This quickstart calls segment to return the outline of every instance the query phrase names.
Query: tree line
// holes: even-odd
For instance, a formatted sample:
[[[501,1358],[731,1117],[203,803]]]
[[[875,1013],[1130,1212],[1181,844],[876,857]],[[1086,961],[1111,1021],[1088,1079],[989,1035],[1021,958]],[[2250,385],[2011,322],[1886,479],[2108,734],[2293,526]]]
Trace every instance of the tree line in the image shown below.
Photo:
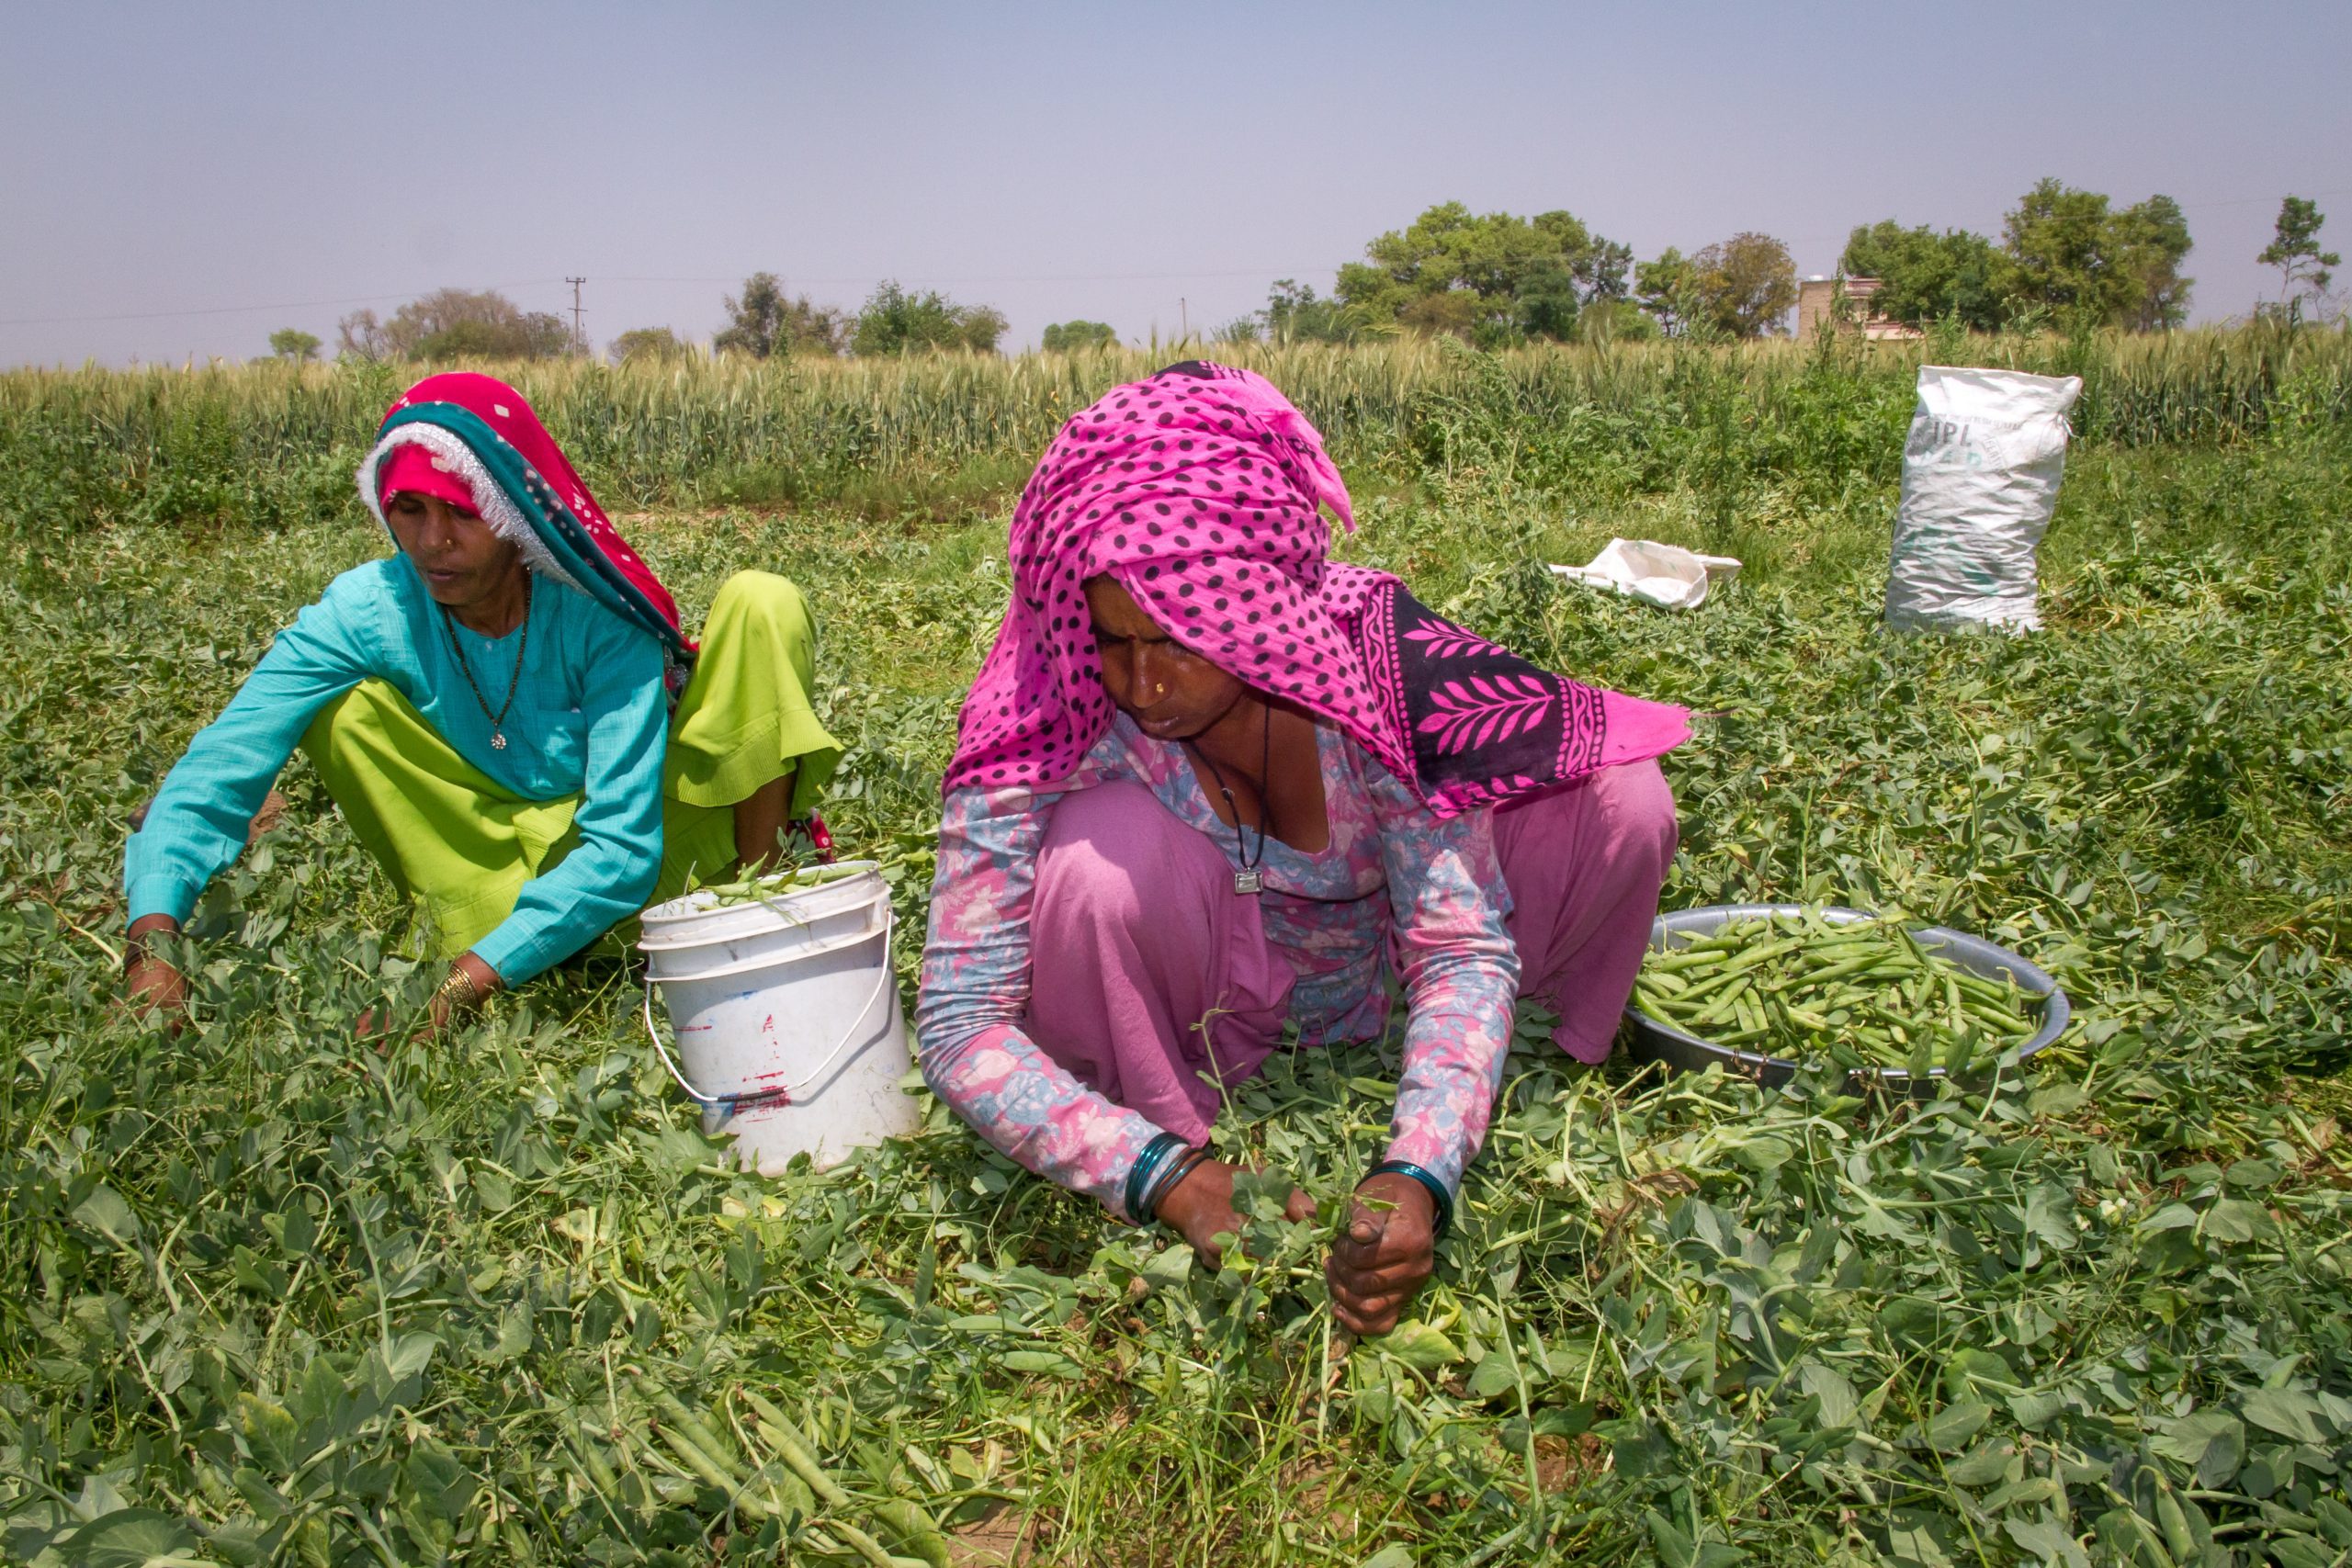
[[[1407,228],[1382,234],[1367,246],[1365,260],[1340,267],[1330,297],[1291,279],[1276,282],[1263,309],[1226,327],[1225,338],[1346,342],[1401,332],[1448,333],[1488,348],[1534,341],[1593,342],[1651,337],[1751,339],[1784,332],[1800,287],[1792,255],[1780,238],[1747,231],[1686,255],[1674,247],[1645,262],[1564,210],[1536,215],[1476,214],[1459,202],[1430,207]],[[1839,276],[1877,278],[1871,313],[1914,328],[1947,321],[1977,332],[2100,329],[2165,331],[2186,321],[2194,281],[2181,270],[2192,243],[2180,205],[2163,194],[2120,208],[2109,196],[2043,179],[2006,217],[1999,241],[1960,229],[1906,228],[1892,220],[1854,227],[1838,262]],[[2312,200],[2290,197],[2282,204],[2272,243],[2258,258],[2282,270],[2280,299],[2257,304],[2257,313],[2300,318],[2334,310],[2331,270],[2341,259],[2317,245],[2324,217]]]
[[[995,353],[1009,323],[992,306],[958,304],[937,292],[912,292],[886,280],[854,313],[816,305],[807,296],[790,297],[775,273],[758,272],[747,279],[740,294],[723,297],[727,324],[713,338],[714,352],[753,356],[902,354],[913,349],[948,349]],[[337,356],[367,360],[544,359],[587,352],[560,315],[525,310],[497,290],[439,289],[402,305],[388,320],[367,309],[346,315],[337,323]],[[682,356],[690,347],[666,326],[625,331],[607,346],[615,360]],[[288,327],[269,338],[274,355],[300,360],[315,356],[322,344],[315,335]]]
[[[1350,343],[1401,333],[1452,334],[1489,349],[1536,341],[1596,343],[1650,338],[1746,340],[1784,333],[1800,288],[1789,247],[1773,235],[1746,231],[1686,255],[1672,246],[1646,262],[1564,209],[1524,217],[1446,202],[1367,243],[1363,259],[1340,265],[1329,295],[1288,277],[1273,283],[1265,306],[1218,329],[1215,340]],[[2166,195],[2120,207],[2107,195],[2042,179],[2006,215],[2000,237],[1885,220],[1853,228],[1838,262],[1839,276],[1879,280],[1868,304],[1871,315],[1919,329],[1939,321],[1974,331],[2170,330],[2187,320],[2194,280],[2181,270],[2193,243],[2181,206]],[[755,357],[886,355],[922,351],[996,352],[1008,325],[1001,310],[884,281],[854,312],[790,295],[775,273],[756,272],[721,302],[726,322],[711,341],[714,353]],[[362,309],[338,322],[338,353],[361,359],[544,358],[587,351],[556,313],[526,311],[498,292],[444,288],[401,306],[388,321]],[[2256,314],[2291,321],[2341,314],[2331,272],[2341,261],[2317,240],[2324,217],[2311,198],[2286,197],[2260,262],[2281,271],[2279,299],[2257,303]],[[668,327],[625,331],[607,346],[616,362],[684,356],[693,350]],[[1073,353],[1118,341],[1109,323],[1077,319],[1046,326],[1041,348]],[[271,335],[272,353],[300,361],[322,346],[314,335],[289,328]]]

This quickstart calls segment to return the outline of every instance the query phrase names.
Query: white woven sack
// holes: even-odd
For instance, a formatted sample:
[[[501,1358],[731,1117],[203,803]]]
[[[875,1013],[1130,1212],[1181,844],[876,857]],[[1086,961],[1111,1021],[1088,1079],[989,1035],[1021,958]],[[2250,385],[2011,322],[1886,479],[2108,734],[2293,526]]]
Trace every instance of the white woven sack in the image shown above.
[[[2012,371],[1926,366],[1919,370],[1917,408],[1905,448],[1902,497],[1894,530],[1885,611],[1888,626],[1899,630],[2040,629],[2036,551],[2053,513],[2063,474],[2070,411],[2082,390],[2080,378],[2050,378]]]

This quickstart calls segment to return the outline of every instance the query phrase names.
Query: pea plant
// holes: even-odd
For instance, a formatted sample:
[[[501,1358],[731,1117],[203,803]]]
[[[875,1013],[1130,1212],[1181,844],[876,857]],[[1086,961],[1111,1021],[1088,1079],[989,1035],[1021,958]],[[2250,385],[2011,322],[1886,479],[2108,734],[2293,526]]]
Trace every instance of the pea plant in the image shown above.
[[[2029,1065],[1988,1030],[1964,1074],[1912,1100],[1859,1096],[1829,1058],[1782,1086],[1565,1058],[1539,1006],[1522,1003],[1500,1101],[1430,1281],[1394,1334],[1353,1343],[1333,1323],[1322,1268],[1358,1177],[1384,1149],[1399,1062],[1396,1039],[1277,1055],[1228,1096],[1215,1142],[1253,1169],[1221,1268],[1027,1175],[927,1101],[922,1131],[826,1169],[750,1176],[700,1126],[645,1043],[630,973],[601,956],[557,969],[448,1038],[355,1037],[363,1010],[418,1020],[438,974],[407,914],[298,761],[283,820],[211,888],[175,952],[194,982],[189,1024],[171,1035],[121,1010],[119,857],[127,818],[293,611],[382,543],[356,516],[260,528],[73,523],[19,472],[0,539],[0,1557],[36,1564],[703,1562],[1770,1563],[2327,1564],[2352,1561],[2352,1159],[2346,1151],[2352,631],[2352,451],[2331,415],[2213,444],[2078,452],[2047,552],[2044,635],[1905,642],[1876,628],[1892,478],[1804,457],[1864,438],[1795,398],[1708,425],[1705,440],[1770,446],[1719,505],[1600,402],[1540,412],[1509,365],[1465,370],[1478,392],[1398,412],[1405,438],[1364,456],[1352,558],[1401,571],[1443,613],[1585,678],[1689,705],[1699,733],[1668,761],[1684,827],[1666,903],[1831,903],[1975,932],[2029,956],[2067,990],[2076,1021]],[[848,748],[828,812],[842,843],[884,860],[912,963],[956,705],[1004,602],[1001,523],[743,510],[626,520],[690,606],[744,563],[788,570],[820,610],[822,717]],[[1619,533],[1733,550],[1751,570],[1701,612],[1676,617],[1560,588],[1543,570]]]

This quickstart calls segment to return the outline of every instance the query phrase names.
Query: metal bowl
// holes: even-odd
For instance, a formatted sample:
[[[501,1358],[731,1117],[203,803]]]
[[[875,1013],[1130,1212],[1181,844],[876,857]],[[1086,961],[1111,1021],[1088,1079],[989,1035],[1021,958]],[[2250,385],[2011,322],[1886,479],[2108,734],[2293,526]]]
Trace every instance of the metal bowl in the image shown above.
[[[2018,1062],[2027,1061],[2058,1039],[2068,1024],[2072,1010],[2066,995],[2049,974],[2014,952],[1973,935],[1941,927],[1915,927],[1910,930],[1920,943],[1964,970],[1996,981],[2012,977],[2025,995],[2045,998],[2041,1028],[2015,1052]],[[1798,1072],[1796,1062],[1713,1043],[1643,1013],[1630,1001],[1625,1011],[1630,1027],[1629,1053],[1635,1061],[1658,1061],[1684,1070],[1702,1071],[1712,1066],[1770,1087],[1785,1083]],[[1654,922],[1650,949],[1662,952],[1741,919],[1803,914],[1808,906],[1761,903],[1695,908],[1662,915]],[[1847,1086],[1857,1094],[1876,1090],[1921,1098],[1932,1097],[1944,1072],[1939,1067],[1921,1079],[1900,1068],[1849,1072]],[[1867,911],[1826,907],[1817,912],[1834,924],[1867,923],[1879,918]]]

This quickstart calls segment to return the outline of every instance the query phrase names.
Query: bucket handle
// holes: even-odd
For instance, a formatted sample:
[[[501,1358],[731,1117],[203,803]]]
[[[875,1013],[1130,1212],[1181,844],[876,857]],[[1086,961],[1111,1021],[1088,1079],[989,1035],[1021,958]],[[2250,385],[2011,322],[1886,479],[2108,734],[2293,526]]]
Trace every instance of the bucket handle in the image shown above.
[[[649,1036],[667,1070],[689,1098],[700,1106],[723,1108],[729,1115],[736,1109],[778,1102],[791,1104],[795,1095],[821,1080],[825,1072],[844,1051],[895,977],[889,955],[896,920],[895,906],[885,904],[888,911],[882,931],[884,938],[880,973],[874,989],[836,1043],[816,1068],[798,1085],[780,1085],[741,1095],[714,1096],[700,1091],[688,1080],[662,1041],[653,1016],[654,989],[661,978],[649,973],[645,984],[642,1013]]]

